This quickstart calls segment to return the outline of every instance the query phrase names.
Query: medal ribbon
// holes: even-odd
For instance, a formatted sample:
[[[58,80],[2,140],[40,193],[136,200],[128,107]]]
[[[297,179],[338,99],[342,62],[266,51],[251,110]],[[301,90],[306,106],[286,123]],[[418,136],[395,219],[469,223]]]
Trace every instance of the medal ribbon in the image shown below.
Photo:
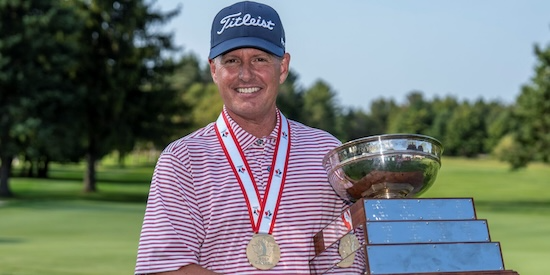
[[[348,231],[350,231],[352,228],[353,230],[353,225],[352,220],[351,213],[349,208],[347,208],[343,213],[341,217],[344,224]]]
[[[271,234],[275,223],[276,216],[281,198],[288,165],[288,158],[290,150],[290,130],[288,122],[285,116],[278,111],[277,115],[280,119],[277,140],[274,153],[271,164],[267,186],[263,199],[261,197],[257,185],[243,151],[237,141],[236,137],[224,112],[221,113],[216,122],[216,133],[219,141],[239,183],[247,204],[249,215],[254,233],[264,233]]]

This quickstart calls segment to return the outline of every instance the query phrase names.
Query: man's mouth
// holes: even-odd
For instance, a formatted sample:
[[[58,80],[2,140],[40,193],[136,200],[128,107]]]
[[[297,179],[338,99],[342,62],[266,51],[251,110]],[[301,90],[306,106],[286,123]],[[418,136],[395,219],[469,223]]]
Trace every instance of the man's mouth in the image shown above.
[[[260,88],[258,87],[252,87],[248,88],[239,88],[235,89],[240,93],[242,93],[249,94],[254,93],[260,90]]]

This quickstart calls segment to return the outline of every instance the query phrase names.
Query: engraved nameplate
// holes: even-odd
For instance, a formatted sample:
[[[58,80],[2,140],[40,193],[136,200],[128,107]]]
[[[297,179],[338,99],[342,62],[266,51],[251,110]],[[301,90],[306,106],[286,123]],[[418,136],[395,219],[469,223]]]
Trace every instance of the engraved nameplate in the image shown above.
[[[489,231],[486,220],[463,220],[459,221],[388,221],[366,222],[367,244],[388,244],[411,243],[426,243],[459,242],[486,242],[490,241]]]
[[[453,272],[503,270],[504,266],[499,243],[453,243],[451,244],[416,244],[394,245],[377,245],[367,246],[367,253],[369,274],[388,274],[411,273],[436,272]]]
[[[460,220],[475,219],[476,216],[472,199],[465,199],[364,199],[364,206],[366,221],[380,221],[403,220]]]

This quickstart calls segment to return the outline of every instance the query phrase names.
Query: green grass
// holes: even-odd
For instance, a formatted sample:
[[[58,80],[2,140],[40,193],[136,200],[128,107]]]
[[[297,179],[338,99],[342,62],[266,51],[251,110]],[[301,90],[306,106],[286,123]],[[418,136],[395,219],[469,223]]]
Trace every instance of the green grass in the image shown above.
[[[152,169],[152,165],[121,168],[111,164],[98,167],[98,194],[82,194],[82,166],[71,166],[53,165],[49,179],[12,178],[10,184],[17,198],[0,201],[0,275],[50,275],[133,274],[138,241]],[[452,159],[445,158],[436,182],[422,197],[427,198],[454,197],[474,197],[478,218],[488,220],[492,241],[500,241],[506,268],[515,270],[524,275],[546,275],[550,266],[550,167],[538,164],[517,172],[510,172],[505,164],[486,159],[478,160]]]
[[[143,217],[149,184],[153,169],[151,166],[141,167],[121,168],[114,166],[98,166],[98,193],[86,194],[82,192],[83,186],[82,181],[83,167],[55,165],[50,169],[50,179],[11,178],[10,184],[17,197],[0,202],[0,275],[81,275],[104,274],[133,274],[140,230]]]
[[[468,160],[462,159],[444,159],[436,182],[422,197],[428,198],[447,197],[473,197],[478,219],[487,219],[492,241],[500,242],[506,269],[512,269],[523,275],[542,275],[549,274],[550,266],[550,205],[550,166],[538,164],[529,165],[528,169],[511,172],[505,164],[489,159]]]
[[[73,165],[69,166],[53,165],[50,170],[48,179],[22,178],[13,178],[11,181],[12,188],[15,192],[18,199],[26,201],[36,199],[58,199],[71,200],[77,199],[128,202],[146,202],[148,189],[153,170],[152,166],[133,166],[129,168],[123,168],[116,166],[101,166],[97,168],[98,193],[82,193],[83,185],[82,180],[84,167]]]
[[[0,237],[0,275],[16,275],[55,274],[59,275],[98,274],[132,274],[135,263],[135,256],[144,207],[143,204],[102,202],[78,200],[68,201],[42,201],[19,203],[5,207],[1,210]]]

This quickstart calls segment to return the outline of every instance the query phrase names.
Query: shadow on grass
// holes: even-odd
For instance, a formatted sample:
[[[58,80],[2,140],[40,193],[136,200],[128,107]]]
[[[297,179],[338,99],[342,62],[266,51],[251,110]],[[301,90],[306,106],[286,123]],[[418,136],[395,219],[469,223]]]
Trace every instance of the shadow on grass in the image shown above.
[[[79,200],[134,203],[145,203],[147,200],[150,182],[144,180],[140,181],[130,180],[99,180],[96,184],[97,192],[84,192],[82,178],[69,179],[65,177],[61,178],[51,178],[43,179],[15,177],[11,179],[10,185],[12,190],[13,197],[4,199],[14,202],[53,200]]]
[[[150,183],[150,179],[123,179],[109,178],[105,178],[99,177],[98,180],[101,184],[106,183],[130,185],[149,185]],[[77,181],[82,182],[82,177],[80,176],[76,176],[70,177],[66,176],[60,177],[51,176],[45,179],[48,180],[53,180],[59,182],[73,182]]]
[[[13,201],[31,201],[54,200],[77,200],[100,201],[110,202],[133,203],[146,203],[148,197],[147,193],[138,193],[119,191],[114,192],[108,191],[100,191],[102,190],[93,193],[77,192],[70,192],[66,191],[62,192],[46,191],[35,192],[37,191],[29,192],[14,192],[14,196],[7,200]]]
[[[83,192],[84,187],[83,178],[85,168],[81,165],[67,165],[52,165],[48,171],[48,178],[35,178],[22,176],[21,169],[14,168],[10,179],[10,188],[13,194],[12,198],[6,200],[15,203],[22,203],[35,201],[70,200],[103,201],[108,202],[139,203],[146,203],[151,179],[155,165],[135,165],[122,167],[117,165],[99,165],[96,171],[96,192]]]
[[[96,178],[98,182],[116,183],[135,184],[149,184],[152,176],[154,167],[150,166],[115,167],[103,166],[100,169],[96,170]],[[84,169],[79,167],[67,165],[49,169],[47,178],[35,178],[38,179],[61,181],[82,181],[84,173]],[[25,175],[22,175],[20,170],[14,169],[12,172],[11,178],[30,178]]]
[[[21,239],[17,238],[0,238],[0,245],[5,244],[11,244],[22,243],[25,242]]]
[[[495,212],[504,212],[509,213],[513,212],[520,213],[550,213],[550,201],[542,201],[538,200],[530,201],[516,201],[512,200],[508,201],[490,201],[476,200],[475,203],[476,209],[481,210]]]

